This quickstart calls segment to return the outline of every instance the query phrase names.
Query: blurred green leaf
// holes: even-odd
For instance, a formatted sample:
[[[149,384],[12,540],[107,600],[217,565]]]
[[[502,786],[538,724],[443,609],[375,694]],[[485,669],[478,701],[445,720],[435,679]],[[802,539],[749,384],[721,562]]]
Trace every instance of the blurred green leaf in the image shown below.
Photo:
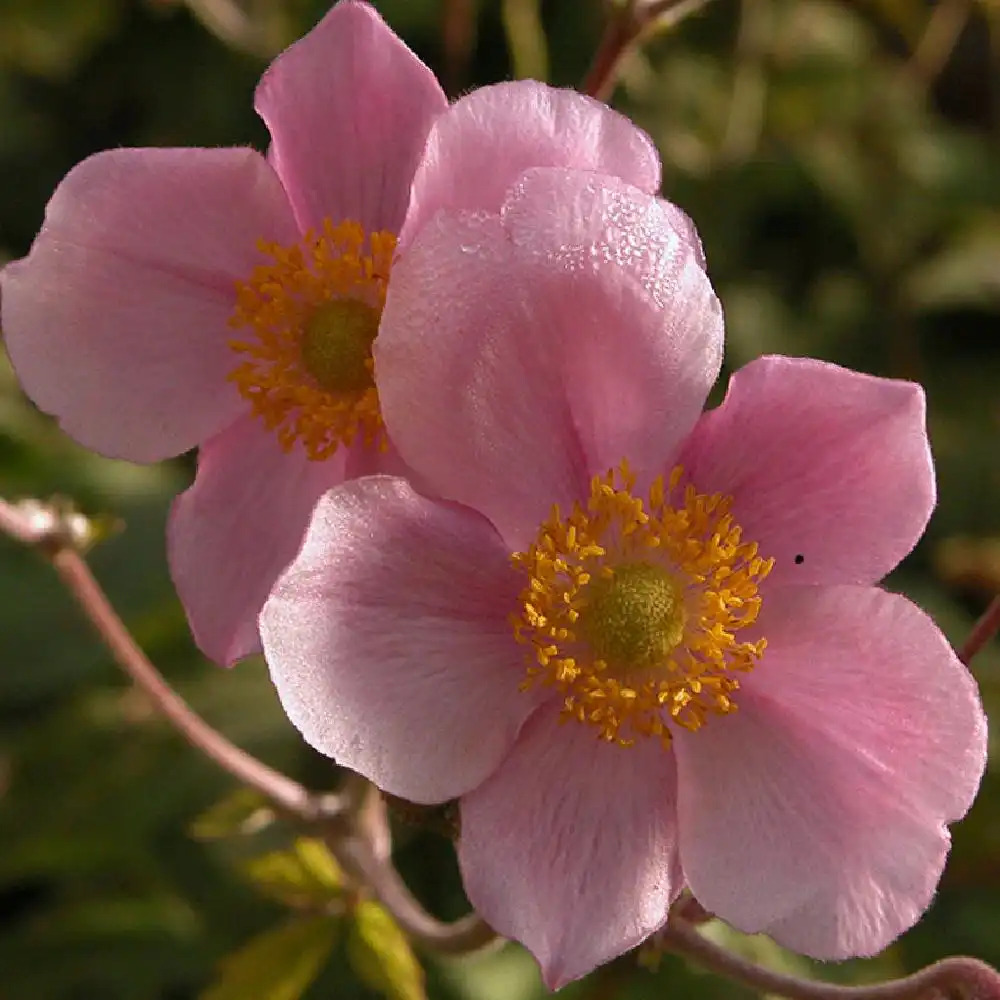
[[[339,930],[339,922],[329,917],[298,917],[284,925],[260,934],[236,952],[222,960],[216,982],[200,996],[200,1000],[298,1000],[314,980],[331,953]]]
[[[200,814],[190,825],[189,830],[192,836],[200,840],[214,840],[256,832],[273,821],[275,815],[267,800],[257,791],[247,788],[239,788]]]
[[[962,306],[1000,306],[1000,213],[979,218],[955,234],[934,256],[930,257],[912,271],[907,282],[907,293],[916,307],[923,309]]]
[[[352,968],[366,986],[384,995],[389,1000],[424,1000],[425,995],[423,971],[402,931],[391,915],[377,902],[365,899],[354,909],[347,942],[347,954]]]
[[[18,3],[5,0],[0,25],[0,64],[8,63],[41,75],[64,76],[70,74],[77,63],[118,26],[124,12],[124,0],[92,0],[86,3],[67,4],[61,0],[32,0]]]
[[[324,907],[340,896],[343,886],[343,872],[323,842],[314,838],[298,837],[290,850],[269,852],[248,862],[245,866],[246,874],[255,885],[272,898],[289,906],[307,908]]]
[[[546,35],[541,19],[539,0],[502,0],[502,17],[515,78],[522,79],[528,78],[544,81],[548,79],[548,59]]]

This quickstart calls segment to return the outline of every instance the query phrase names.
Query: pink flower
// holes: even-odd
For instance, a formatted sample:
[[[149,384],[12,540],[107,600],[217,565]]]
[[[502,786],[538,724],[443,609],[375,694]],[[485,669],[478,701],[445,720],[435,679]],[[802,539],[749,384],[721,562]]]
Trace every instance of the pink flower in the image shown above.
[[[310,510],[322,492],[352,476],[374,471],[406,472],[384,433],[370,357],[398,237],[401,248],[424,221],[442,206],[497,211],[507,187],[529,165],[571,165],[617,175],[651,193],[659,186],[659,162],[650,140],[621,116],[586,98],[528,82],[484,88],[450,108],[432,74],[365,3],[342,0],[311,33],[279,56],[258,85],[255,104],[273,139],[267,159],[250,149],[119,149],[92,156],[69,173],[48,205],[45,224],[28,257],[4,269],[2,319],[7,347],[24,390],[78,441],[107,455],[138,461],[157,461],[201,446],[197,480],[174,504],[167,537],[172,572],[198,644],[214,660],[230,664],[259,649],[256,616],[278,572],[297,551]]]
[[[765,357],[736,372],[720,407],[701,413],[722,358],[723,323],[694,232],[677,210],[625,184],[570,170],[531,170],[511,189],[498,218],[442,212],[421,232],[395,273],[375,351],[384,413],[397,448],[426,486],[426,496],[389,475],[357,479],[320,499],[299,555],[280,579],[260,618],[264,650],[285,709],[312,745],[396,795],[422,803],[461,800],[460,862],[469,899],[494,928],[528,946],[554,989],[637,944],[661,926],[682,887],[742,931],[767,933],[796,951],[828,960],[875,953],[917,920],[933,895],[950,843],[946,825],[966,813],[985,767],[985,723],[975,684],[931,619],[909,601],[875,585],[908,553],[924,529],[936,495],[921,390],[914,384],[871,377],[812,360]]]

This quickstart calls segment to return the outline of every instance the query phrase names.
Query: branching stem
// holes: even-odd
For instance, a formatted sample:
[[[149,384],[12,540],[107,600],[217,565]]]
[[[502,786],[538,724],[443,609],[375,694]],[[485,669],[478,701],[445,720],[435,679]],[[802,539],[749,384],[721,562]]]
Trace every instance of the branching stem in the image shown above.
[[[342,796],[316,794],[239,748],[201,718],[167,682],[137,644],[89,569],[57,512],[34,502],[16,506],[0,499],[0,531],[20,543],[36,549],[48,557],[59,576],[122,669],[151,700],[157,710],[191,746],[243,784],[259,792],[284,813],[306,824],[322,824],[327,829],[330,846],[342,866],[373,892],[417,945],[434,952],[457,955],[480,950],[497,940],[496,934],[474,913],[453,923],[440,922],[427,913],[407,888],[391,863],[387,824],[377,791],[360,778],[348,782]]]
[[[601,100],[607,100],[613,91],[622,61],[634,44],[638,42],[646,31],[656,26],[672,26],[707,4],[708,0],[626,0],[623,6],[608,19],[603,36],[581,87],[581,92]]]
[[[709,970],[765,994],[776,995],[795,1000],[929,1000],[934,997],[958,1000],[1000,1000],[1000,973],[985,963],[969,957],[951,957],[933,964],[907,977],[873,985],[847,986],[803,979],[774,971],[752,963],[712,942],[683,919],[672,918],[657,937],[661,947],[687,957]]]

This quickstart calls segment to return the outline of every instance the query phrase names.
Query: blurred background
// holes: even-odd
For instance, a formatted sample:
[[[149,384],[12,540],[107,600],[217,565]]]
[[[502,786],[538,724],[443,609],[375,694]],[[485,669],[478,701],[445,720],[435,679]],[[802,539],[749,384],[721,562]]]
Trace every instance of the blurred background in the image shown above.
[[[873,373],[921,380],[927,388],[941,502],[925,539],[889,583],[927,607],[957,645],[1000,585],[1000,8],[993,0],[713,0],[675,29],[657,36],[627,59],[613,102],[652,134],[663,155],[666,195],[692,214],[705,240],[711,274],[727,310],[729,369],[765,352],[818,356]],[[255,888],[246,859],[288,839],[283,831],[215,839],[212,819],[193,822],[233,789],[227,779],[185,747],[119,675],[42,560],[0,538],[0,1000],[278,1000],[429,995],[458,1000],[528,1000],[543,993],[532,961],[515,946],[478,961],[426,963],[426,984],[413,972],[379,980],[344,935],[326,942],[280,982],[281,940],[236,971],[219,960],[285,920],[287,892]],[[267,60],[321,17],[326,0],[0,0],[0,262],[26,252],[53,187],[76,162],[99,149],[121,145],[264,145],[267,136],[252,112],[252,89]],[[191,461],[144,468],[106,460],[78,449],[22,397],[0,351],[0,496],[69,496],[87,513],[121,519],[125,529],[95,549],[92,564],[142,645],[189,701],[234,740],[320,789],[334,785],[333,769],[303,746],[281,714],[261,663],[249,662],[227,674],[197,656],[165,570],[163,532],[169,500],[191,480]],[[527,74],[572,87],[584,77],[605,13],[599,0],[376,0],[386,19],[442,77],[452,95],[479,84]],[[935,903],[920,925],[879,959],[817,969],[763,941],[712,930],[762,962],[852,983],[897,974],[958,951],[1000,964],[1000,770],[995,765],[969,818],[954,830],[955,848]],[[667,957],[652,971],[628,955],[565,991],[576,998],[740,997],[745,991]],[[439,917],[457,917],[466,907],[447,838],[402,822],[396,832],[400,867],[413,888]],[[1000,711],[1000,644],[994,640],[973,664],[989,710]]]

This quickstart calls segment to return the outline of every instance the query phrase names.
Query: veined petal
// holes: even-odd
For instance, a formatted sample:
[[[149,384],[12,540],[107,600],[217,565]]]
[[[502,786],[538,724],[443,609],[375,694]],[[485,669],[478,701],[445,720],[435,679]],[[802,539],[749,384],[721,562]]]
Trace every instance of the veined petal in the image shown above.
[[[652,740],[628,748],[599,740],[590,726],[558,723],[558,704],[543,705],[529,721],[505,761],[492,776],[461,799],[461,835],[458,851],[466,891],[475,908],[496,931],[523,943],[538,960],[549,989],[557,989],[637,945],[662,925],[683,883],[677,857],[676,782],[673,756]]]
[[[568,167],[618,178],[652,195],[660,186],[660,165],[657,152],[650,138],[622,115],[599,102],[571,90],[556,89],[530,79],[482,87],[456,102],[432,127],[425,152],[414,179],[412,205],[399,245],[404,248],[422,227],[441,209],[499,211],[508,190],[525,170],[534,167]]]
[[[192,486],[175,500],[168,526],[168,549],[172,575],[197,644],[209,658],[227,667],[260,650],[257,618],[275,581],[300,548],[313,506],[324,492],[343,481],[348,452],[342,448],[327,461],[309,461],[300,450],[284,453],[275,437],[256,417],[247,415],[201,447],[197,475]]]
[[[283,180],[301,229],[319,228],[326,216],[336,223],[349,219],[360,222],[369,231],[383,229],[398,233],[406,213],[413,176],[432,120],[447,108],[447,100],[433,74],[367,3],[340,0],[311,32],[278,56],[259,82],[255,103],[273,138],[269,157]]]
[[[524,675],[522,654],[507,618],[517,601],[518,585],[505,549],[491,526],[475,512],[420,497],[404,480],[378,476],[353,481],[325,495],[317,504],[301,551],[279,580],[261,615],[261,637],[274,682],[286,712],[311,745],[390,792],[416,802],[441,802],[463,794],[487,777],[502,759],[539,697],[518,690]]]
[[[737,713],[676,737],[682,862],[689,885],[701,903],[743,931],[767,933],[794,950],[823,960],[876,954],[917,920],[929,903],[941,873],[950,842],[946,824],[963,816],[977,790],[985,764],[985,721],[974,682],[931,620],[905,598],[870,587],[780,587],[769,594],[759,625],[769,644],[760,663],[740,684]]]
[[[246,406],[225,379],[236,364],[227,323],[235,303],[235,284],[261,262],[256,243],[260,238],[288,242],[297,233],[281,185],[263,157],[249,149],[120,149],[92,155],[72,170],[56,190],[47,208],[45,223],[28,256],[0,272],[4,340],[22,387],[40,408],[56,416],[67,433],[86,446],[112,457],[151,462],[184,452],[228,426]]]
[[[701,418],[684,448],[680,461],[699,490],[733,495],[733,514],[747,537],[759,543],[763,554],[777,560],[768,584],[865,584],[880,581],[913,547],[924,530],[935,502],[934,472],[925,425],[925,403],[922,389],[914,383],[873,377],[811,359],[763,357],[734,373],[724,402]]]
[[[679,232],[658,200],[618,181],[573,171],[532,170],[513,192],[501,219],[440,213],[396,265],[374,354],[385,421],[401,455],[437,492],[486,513],[512,549],[522,549],[555,502],[566,504],[587,494],[591,477],[627,460],[637,469],[659,471],[694,424],[721,363],[722,315],[688,232]]]

